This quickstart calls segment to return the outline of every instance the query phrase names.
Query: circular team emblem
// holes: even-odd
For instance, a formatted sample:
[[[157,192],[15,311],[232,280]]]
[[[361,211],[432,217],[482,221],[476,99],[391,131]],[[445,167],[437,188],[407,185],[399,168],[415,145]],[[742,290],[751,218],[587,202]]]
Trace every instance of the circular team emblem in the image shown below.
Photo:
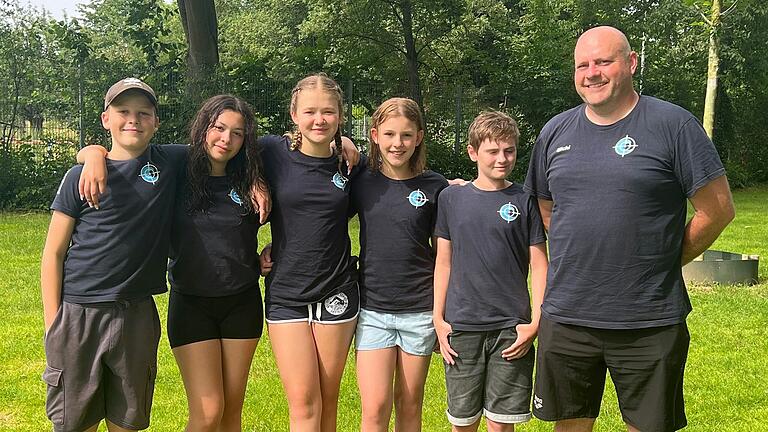
[[[327,298],[324,302],[324,306],[327,312],[331,313],[333,315],[340,315],[346,311],[348,307],[349,303],[348,297],[343,293],[339,293]]]
[[[498,211],[500,217],[508,223],[509,223],[517,219],[520,213],[517,207],[511,203],[507,203],[502,206]]]
[[[425,194],[421,191],[417,189],[417,190],[413,191],[409,194],[407,198],[410,204],[415,207],[418,208],[426,204],[428,200]]]
[[[242,200],[238,193],[233,189],[231,189],[230,193],[229,191],[229,196],[233,202],[237,204],[242,206]]]
[[[344,190],[345,186],[348,181],[348,179],[339,173],[337,173],[339,172],[335,173],[332,179],[332,183],[337,187],[340,189]]]
[[[141,168],[139,176],[146,182],[154,184],[158,181],[160,172],[157,167],[149,162]]]
[[[623,157],[633,152],[637,147],[636,141],[628,135],[620,139],[613,147],[615,152],[622,157]]]

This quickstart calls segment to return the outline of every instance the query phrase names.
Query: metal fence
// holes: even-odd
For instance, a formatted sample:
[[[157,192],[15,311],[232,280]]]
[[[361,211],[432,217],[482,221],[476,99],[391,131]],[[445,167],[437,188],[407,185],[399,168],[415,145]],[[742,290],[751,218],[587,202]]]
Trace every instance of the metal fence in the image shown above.
[[[13,148],[24,145],[47,147],[54,145],[77,148],[90,144],[109,144],[108,136],[100,126],[99,116],[104,89],[89,89],[85,95],[86,103],[81,105],[78,100],[81,95],[76,94],[78,86],[73,86],[73,90],[66,94],[47,96],[64,102],[55,104],[51,107],[39,107],[33,96],[23,97],[15,101],[8,95],[0,94],[0,130],[5,148]],[[466,129],[474,116],[481,108],[487,108],[464,92],[461,86],[449,84],[424,88],[424,97],[428,125],[427,140],[459,150],[466,137]],[[345,95],[346,122],[343,133],[359,142],[365,142],[370,124],[370,116],[379,102],[389,97],[407,96],[405,90],[368,82],[347,81],[342,83]],[[225,84],[218,87],[219,92],[232,93],[249,102],[256,112],[259,125],[259,134],[270,133],[282,133],[292,127],[288,110],[291,86],[271,83],[270,88],[248,89],[228,89]],[[168,97],[163,93],[182,94],[183,82],[169,82],[158,85],[160,128],[152,141],[160,143],[186,142],[186,127],[197,109],[173,97]]]
[[[0,209],[14,209],[47,208],[64,173],[74,163],[77,150],[87,144],[111,145],[100,119],[106,86],[73,83],[59,94],[40,95],[39,91],[29,91],[25,94],[10,94],[0,87]],[[459,84],[424,85],[423,94],[427,128],[425,136],[429,167],[450,178],[461,177],[469,178],[474,175],[474,167],[467,158],[464,149],[469,123],[481,109],[500,107],[483,103],[476,89],[464,89]],[[214,83],[209,93],[231,93],[249,102],[257,114],[258,134],[281,134],[292,128],[288,107],[292,86],[255,78],[253,82],[227,83]],[[346,80],[341,82],[345,95],[346,122],[344,133],[365,149],[372,113],[380,102],[390,97],[407,96],[405,83],[385,86],[379,83]],[[188,125],[198,107],[187,101],[183,80],[170,79],[165,82],[150,82],[159,96],[158,113],[161,125],[152,142],[163,144],[188,142]]]

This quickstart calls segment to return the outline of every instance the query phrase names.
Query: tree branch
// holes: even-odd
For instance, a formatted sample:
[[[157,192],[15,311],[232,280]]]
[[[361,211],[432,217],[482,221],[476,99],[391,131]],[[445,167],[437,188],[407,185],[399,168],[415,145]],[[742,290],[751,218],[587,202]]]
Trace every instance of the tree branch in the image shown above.
[[[421,53],[421,51],[427,48],[430,48],[432,43],[442,38],[447,35],[450,31],[452,29],[448,29],[448,30],[442,33],[443,34],[436,35],[430,39],[424,42],[423,46],[417,50],[417,55]]]
[[[445,70],[449,69],[448,68],[448,64],[447,63],[441,55],[431,47],[429,47],[429,51],[439,60]]]
[[[384,41],[375,38],[367,35],[355,33],[349,33],[347,34],[343,34],[336,37],[339,39],[344,39],[352,37],[364,39],[384,47],[390,48],[403,54],[406,52],[400,47],[394,44]]]
[[[713,24],[712,22],[703,11],[699,8],[697,4],[693,3],[693,6],[696,11],[700,14],[702,18],[709,26],[713,26]]]
[[[724,12],[721,13],[721,17],[722,17],[726,15],[733,11],[738,3],[739,0],[735,0],[733,4],[727,8]]]

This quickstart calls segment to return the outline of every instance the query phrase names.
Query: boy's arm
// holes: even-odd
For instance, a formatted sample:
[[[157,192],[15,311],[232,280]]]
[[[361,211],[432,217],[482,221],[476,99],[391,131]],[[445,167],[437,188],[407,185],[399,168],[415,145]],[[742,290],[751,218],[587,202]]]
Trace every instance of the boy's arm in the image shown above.
[[[541,306],[543,302],[546,284],[546,279],[548,263],[546,244],[545,242],[530,246],[531,288],[532,305],[531,324],[519,324],[516,326],[517,340],[509,347],[502,351],[502,356],[506,361],[523,357],[529,350],[537,335],[541,314]]]
[[[106,160],[108,152],[105,148],[99,145],[90,145],[81,149],[77,154],[77,164],[83,164],[83,167],[78,184],[78,190],[81,198],[86,200],[91,207],[99,208],[99,196],[106,191],[106,183],[107,175]]]
[[[453,356],[459,356],[449,344],[448,337],[452,330],[451,325],[444,320],[446,297],[451,268],[451,258],[452,252],[451,241],[443,238],[437,237],[437,250],[434,274],[434,293],[433,316],[433,322],[437,336],[441,354],[445,362],[452,365],[455,363]]]
[[[61,304],[61,295],[63,276],[63,264],[75,224],[75,219],[59,211],[53,211],[41,262],[41,285],[44,320],[44,329],[46,334],[51,325]]]

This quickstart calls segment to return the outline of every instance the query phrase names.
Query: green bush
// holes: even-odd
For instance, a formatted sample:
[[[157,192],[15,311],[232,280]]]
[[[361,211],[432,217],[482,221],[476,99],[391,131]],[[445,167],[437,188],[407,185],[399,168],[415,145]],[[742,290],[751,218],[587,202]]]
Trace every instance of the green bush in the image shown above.
[[[75,161],[76,147],[73,143],[65,143],[61,144],[51,141],[30,141],[3,147],[0,151],[2,155],[0,165],[0,209],[8,210],[15,209],[48,209],[63,176]]]

